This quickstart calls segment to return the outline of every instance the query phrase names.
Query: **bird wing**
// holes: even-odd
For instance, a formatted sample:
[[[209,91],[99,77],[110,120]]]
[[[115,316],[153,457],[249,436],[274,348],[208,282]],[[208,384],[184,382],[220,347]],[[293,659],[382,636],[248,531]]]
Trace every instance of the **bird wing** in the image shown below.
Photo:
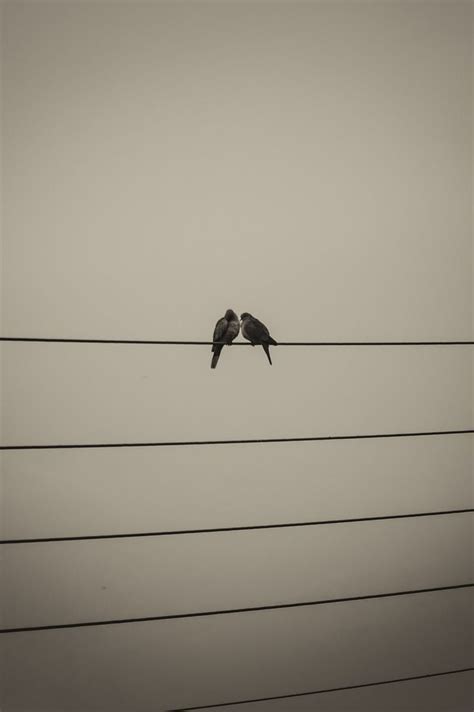
[[[252,333],[260,339],[265,339],[269,337],[269,332],[266,326],[262,322],[255,318],[252,318],[250,326],[251,324]]]
[[[216,342],[222,341],[227,331],[229,323],[224,317],[217,321],[214,331],[213,336],[213,341]]]
[[[262,330],[261,326],[263,326],[259,321],[253,318],[249,317],[244,320],[242,324],[242,332],[245,338],[249,340],[253,343],[260,343],[262,338],[265,338],[264,332]]]

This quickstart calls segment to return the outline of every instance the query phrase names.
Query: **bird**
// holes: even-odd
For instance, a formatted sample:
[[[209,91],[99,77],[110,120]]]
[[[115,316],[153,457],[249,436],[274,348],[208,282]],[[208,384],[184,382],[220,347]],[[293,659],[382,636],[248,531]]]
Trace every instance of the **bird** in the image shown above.
[[[213,337],[213,342],[225,342],[223,343],[213,343],[212,349],[213,355],[211,363],[211,369],[215,369],[217,365],[224,343],[230,345],[234,339],[238,336],[240,329],[240,324],[238,316],[232,309],[228,309],[223,317],[218,320],[215,326]]]
[[[277,345],[277,343],[270,335],[269,331],[265,325],[249,313],[245,312],[241,314],[241,327],[244,338],[250,341],[252,345],[261,345],[265,352],[269,361],[270,365],[272,365],[269,346],[272,345]]]

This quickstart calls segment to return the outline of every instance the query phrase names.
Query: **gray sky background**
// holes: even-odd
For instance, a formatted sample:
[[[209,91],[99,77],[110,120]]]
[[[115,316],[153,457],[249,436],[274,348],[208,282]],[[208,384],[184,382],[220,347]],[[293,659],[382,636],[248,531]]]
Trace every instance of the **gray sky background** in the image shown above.
[[[12,336],[207,340],[227,307],[252,312],[269,326],[276,340],[441,340],[472,338],[472,5],[468,2],[22,2],[2,2],[2,334]],[[207,347],[2,344],[3,443],[12,444],[271,437],[472,428],[472,353],[469,348],[335,349],[275,347],[271,369],[261,349],[226,348],[214,372]],[[3,637],[7,676],[2,712],[137,712],[348,684],[467,666],[469,592],[450,593],[293,611]],[[471,500],[472,452],[470,436],[435,439],[142,450],[2,453],[3,537],[62,535],[266,523],[469,507]],[[253,605],[459,583],[469,580],[469,519],[457,517],[261,533],[4,548],[4,625],[38,624]],[[376,690],[296,701],[293,710],[406,709],[469,709],[462,677],[392,691]],[[264,712],[289,712],[289,708],[273,702]]]

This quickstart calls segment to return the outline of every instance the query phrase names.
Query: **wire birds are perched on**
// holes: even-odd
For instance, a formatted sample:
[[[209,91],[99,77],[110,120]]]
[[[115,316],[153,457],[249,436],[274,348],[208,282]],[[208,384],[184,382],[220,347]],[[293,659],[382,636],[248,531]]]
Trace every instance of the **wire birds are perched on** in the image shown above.
[[[269,347],[271,345],[277,345],[277,342],[271,337],[268,329],[264,324],[249,313],[245,312],[241,314],[241,323],[236,313],[232,309],[228,309],[223,317],[218,320],[215,326],[213,337],[211,369],[216,368],[222,350],[225,344],[231,345],[232,341],[237,337],[242,327],[242,335],[253,345],[262,345],[271,366],[272,364]]]

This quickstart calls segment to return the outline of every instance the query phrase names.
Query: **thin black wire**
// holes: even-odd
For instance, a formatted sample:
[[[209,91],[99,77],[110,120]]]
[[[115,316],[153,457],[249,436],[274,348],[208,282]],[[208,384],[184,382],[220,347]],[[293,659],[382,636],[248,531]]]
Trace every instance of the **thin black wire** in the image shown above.
[[[221,707],[253,703],[306,696],[343,691],[372,687],[390,684],[400,683],[469,672],[474,671],[474,666],[466,668],[440,672],[392,679],[374,682],[350,685],[289,694],[249,699],[220,703],[215,703],[208,705],[174,708],[166,711],[169,712],[189,712]]]
[[[473,507],[463,509],[428,512],[351,518],[270,524],[221,527],[177,530],[109,534],[103,534],[51,537],[43,537],[16,539],[8,539],[0,540],[0,545],[79,541],[128,538],[135,538],[169,536],[181,535],[258,530],[303,527],[338,524],[368,522],[448,515],[470,513],[474,512]]]
[[[436,436],[466,434],[474,434],[474,429],[460,429],[458,430],[392,433],[316,436],[300,437],[266,438],[216,440],[188,441],[129,442],[115,443],[97,443],[28,445],[6,445],[0,446],[0,450],[31,450],[54,449],[76,449],[109,448],[151,447],[221,445],[238,444],[271,443],[296,442],[353,440],[391,438]]]
[[[24,337],[0,337],[0,341],[7,342],[32,342],[55,343],[78,343],[101,344],[176,345],[197,345],[210,346],[214,344],[229,345],[225,342],[201,341],[169,340],[146,340],[124,339],[102,339],[68,338]],[[427,346],[460,345],[473,345],[474,341],[464,340],[455,340],[453,341],[370,341],[366,342],[356,341],[351,341],[347,342],[341,341],[295,342],[278,342],[277,346]],[[234,341],[231,345],[246,346],[250,346],[250,342]]]
[[[280,604],[205,611],[180,614],[172,614],[157,616],[151,616],[121,619],[115,619],[48,625],[6,628],[0,628],[0,634],[27,632],[62,629],[102,626],[179,619],[195,618],[222,615],[236,614],[302,607],[332,604],[393,597],[398,597],[474,587],[474,583],[461,584],[402,591],[355,596]]]

